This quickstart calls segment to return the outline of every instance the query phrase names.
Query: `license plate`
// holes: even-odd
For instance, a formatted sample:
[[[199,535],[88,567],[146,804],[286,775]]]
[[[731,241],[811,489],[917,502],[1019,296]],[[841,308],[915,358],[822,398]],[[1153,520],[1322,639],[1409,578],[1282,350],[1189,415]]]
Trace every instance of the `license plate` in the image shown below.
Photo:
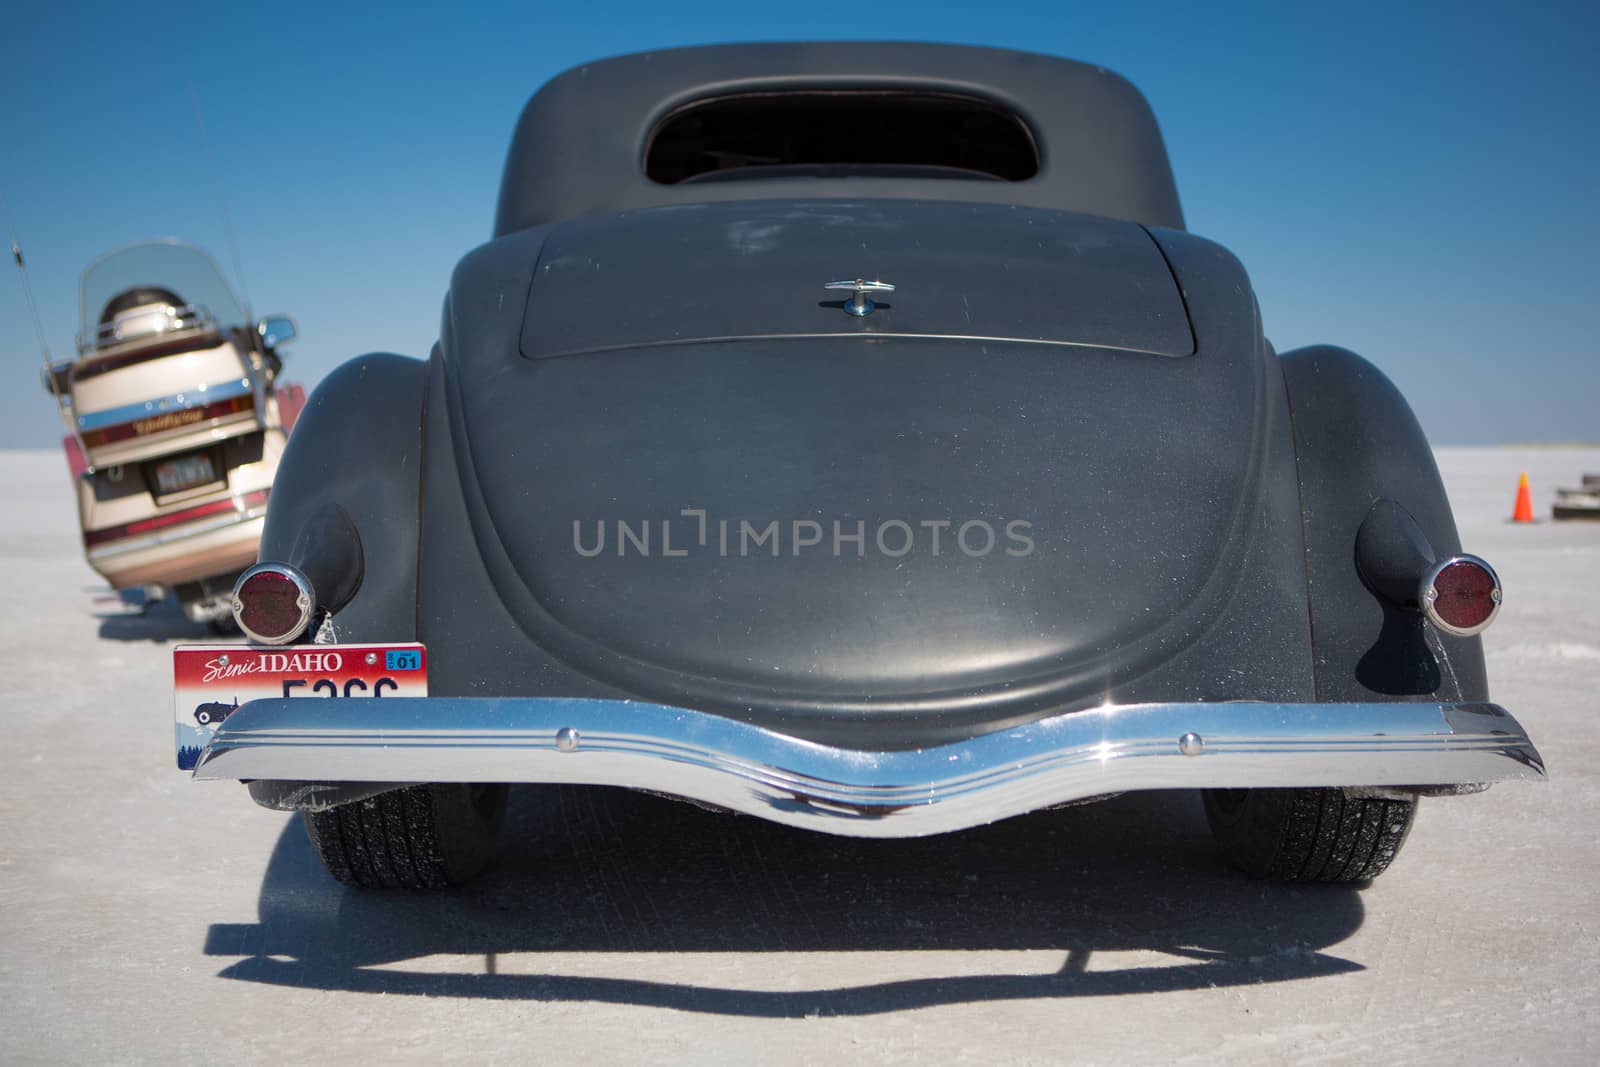
[[[198,452],[180,456],[157,463],[154,469],[157,492],[161,495],[168,495],[219,481],[209,452]]]
[[[191,770],[218,727],[242,704],[262,698],[339,699],[427,696],[425,646],[414,644],[259,646],[233,645],[179,646],[173,650],[177,763],[181,770]]]

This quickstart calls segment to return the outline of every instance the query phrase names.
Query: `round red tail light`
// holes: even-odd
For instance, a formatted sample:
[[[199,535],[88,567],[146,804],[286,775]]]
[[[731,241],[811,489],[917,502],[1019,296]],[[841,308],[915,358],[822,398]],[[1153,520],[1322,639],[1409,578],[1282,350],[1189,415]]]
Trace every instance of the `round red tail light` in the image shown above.
[[[285,644],[293,641],[306,630],[314,613],[315,597],[309,580],[295,568],[282,563],[260,563],[246,570],[234,585],[232,612],[240,629],[251,641],[268,644]]]
[[[1419,601],[1428,619],[1440,630],[1456,636],[1469,636],[1482,632],[1493,620],[1501,607],[1502,593],[1497,575],[1487,562],[1475,556],[1458,554],[1436,565],[1423,581]]]

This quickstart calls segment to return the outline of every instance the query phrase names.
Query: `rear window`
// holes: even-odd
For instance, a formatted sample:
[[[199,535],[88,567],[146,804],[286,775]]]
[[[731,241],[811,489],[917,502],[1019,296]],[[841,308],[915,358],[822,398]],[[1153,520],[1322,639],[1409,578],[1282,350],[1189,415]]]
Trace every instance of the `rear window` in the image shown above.
[[[748,93],[699,101],[670,113],[657,125],[647,144],[644,165],[647,177],[662,184],[769,177],[930,177],[1022,181],[1038,173],[1039,159],[1033,135],[1020,116],[990,101],[956,94],[898,90],[846,90]]]

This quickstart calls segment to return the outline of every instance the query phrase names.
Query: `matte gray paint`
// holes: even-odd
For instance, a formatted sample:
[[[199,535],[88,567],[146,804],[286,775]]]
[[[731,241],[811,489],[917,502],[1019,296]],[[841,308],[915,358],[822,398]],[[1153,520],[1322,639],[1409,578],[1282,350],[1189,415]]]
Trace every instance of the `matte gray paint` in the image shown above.
[[[1022,340],[1187,357],[1195,346],[1181,299],[1159,248],[1135,223],[1041,209],[901,200],[822,201],[737,201],[657,208],[560,223],[545,230],[520,345],[529,358],[548,358],[599,350],[735,338],[903,336]],[[875,297],[876,311],[859,318],[843,313],[844,294],[823,290],[827,281],[855,278],[888,281],[896,291]]]
[[[290,561],[302,539],[327,526],[330,509],[342,509],[359,538],[360,585],[335,619],[342,640],[415,641],[416,583],[424,364],[419,360],[385,354],[370,354],[348,361],[328,376],[311,395],[291,435],[275,479],[259,553],[260,560]],[[331,540],[342,555],[350,550]],[[304,566],[325,570],[307,559]]]
[[[535,230],[481,247],[458,266],[431,370],[420,637],[430,644],[432,685],[438,694],[625,695],[695,706],[837,743],[909,748],[1108,699],[1310,699],[1311,667],[1293,458],[1281,381],[1238,262],[1217,246],[1167,230],[1157,234],[1193,313],[1196,355],[1177,360],[1106,349],[905,338],[799,338],[669,346],[529,362],[518,355],[525,310],[512,295],[528,290],[542,235]],[[890,560],[768,559],[742,583],[708,559],[579,559],[569,541],[570,516],[614,501],[636,518],[680,505],[780,506],[803,486],[809,508],[852,516],[905,503],[1040,509],[1089,546],[1062,572],[1040,568],[1043,557],[964,572],[958,558],[913,560],[912,582]],[[921,425],[931,453],[895,443],[895,420]],[[1076,597],[1051,597],[1069,572]]]
[[[1442,554],[1460,547],[1426,442],[1392,384],[1349,352],[1315,348],[1278,359],[1263,337],[1249,278],[1226,249],[1183,233],[1028,206],[883,200],[879,182],[842,180],[852,195],[821,208],[812,182],[804,199],[730,203],[742,182],[675,188],[718,204],[640,211],[577,225],[519,227],[464,257],[451,280],[439,342],[426,368],[398,357],[364,357],[333,375],[314,395],[280,471],[262,557],[289,552],[302,525],[331,503],[350,513],[367,558],[362,588],[338,620],[343,640],[428,642],[432,691],[440,695],[627,697],[687,706],[844,747],[914,749],[1108,701],[1486,699],[1477,639],[1440,638],[1363,586],[1354,563],[1355,534],[1375,498],[1395,499]],[[565,536],[572,520],[669,518],[685,507],[771,517],[1039,517],[1039,553],[1024,559],[770,557],[743,571],[707,558],[581,558]],[[870,222],[878,245],[913,269],[921,233],[940,233],[934,255],[957,272],[963,252],[987,268],[927,280],[945,306],[924,305],[915,284],[891,295],[878,323],[939,323],[891,332],[824,305],[819,268],[835,251],[829,230]],[[1042,291],[1034,274],[1005,278],[1006,241],[1021,219],[1123,279]],[[707,218],[723,226],[785,218],[781,255],[745,272],[733,247],[720,270]],[[947,335],[951,300],[972,293],[995,301],[1009,339]],[[577,72],[558,94],[575,122],[634,92],[620,77],[586,104],[571,95],[587,76]],[[653,91],[685,79],[687,55],[626,61]],[[508,196],[527,191],[520,150],[553,101],[534,100],[508,167]],[[877,55],[870,47],[806,48],[762,54],[814,58],[830,70]],[[575,151],[600,193],[608,189],[603,146]],[[601,208],[554,196],[549,219],[569,219]],[[1055,61],[1010,57],[1005,64],[1062,74]],[[1174,290],[1187,318],[1185,342],[1171,328]],[[604,251],[591,283],[578,260]],[[1152,239],[1167,270],[1135,249]],[[935,221],[941,209],[967,220],[960,228]]]
[[[1184,222],[1161,133],[1144,97],[1126,80],[1104,68],[1039,54],[964,46],[902,42],[788,42],[695,47],[635,54],[585,64],[561,74],[535,93],[522,112],[505,164],[494,234],[500,236],[541,224],[641,207],[740,200],[892,197],[1007,204],[1071,210],[1180,229]],[[1041,172],[1021,182],[936,179],[848,179],[774,178],[663,185],[644,177],[643,160],[647,138],[660,118],[690,101],[733,92],[842,87],[886,87],[954,92],[994,100],[1021,114],[1033,133],[1041,154]]]
[[[1411,515],[1439,559],[1462,551],[1453,516],[1429,446],[1411,410],[1392,383],[1372,364],[1343,348],[1316,346],[1285,353],[1281,361],[1289,391],[1302,490],[1309,594],[1316,647],[1317,699],[1358,702],[1377,698],[1456,701],[1486,701],[1488,690],[1480,637],[1447,636],[1426,625],[1417,610],[1397,605],[1367,589],[1355,564],[1356,537],[1375,501],[1393,500]]]

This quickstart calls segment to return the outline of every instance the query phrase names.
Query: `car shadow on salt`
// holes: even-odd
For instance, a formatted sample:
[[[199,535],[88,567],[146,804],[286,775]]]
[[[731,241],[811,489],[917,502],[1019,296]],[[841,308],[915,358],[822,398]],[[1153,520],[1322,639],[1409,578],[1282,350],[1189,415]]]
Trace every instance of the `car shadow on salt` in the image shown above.
[[[613,1003],[752,1017],[862,1015],[965,1002],[1135,994],[1302,979],[1361,970],[1361,965],[1325,951],[1360,928],[1364,907],[1352,887],[1273,887],[1234,876],[1215,855],[1193,793],[1145,794],[1019,818],[965,833],[913,840],[861,841],[822,836],[619,790],[567,787],[514,788],[499,864],[468,889],[443,894],[347,891],[323,873],[296,818],[288,821],[264,876],[257,924],[214,924],[207,933],[207,955],[242,958],[221,970],[220,977],[290,987],[402,995]],[[993,952],[1042,949],[1063,954],[1055,973],[1002,973],[1016,958],[993,957],[1001,973],[973,973],[975,958],[963,959],[957,974],[845,985],[862,967],[831,969],[830,958],[787,953]],[[786,990],[731,988],[698,980],[720,964],[695,962],[695,953],[772,953],[767,976]],[[550,973],[539,962],[544,953],[612,954],[622,977]],[[675,954],[667,965],[683,982],[639,978],[641,954]],[[441,974],[429,957],[474,958],[472,970]],[[923,972],[949,957],[912,957]]]
[[[220,639],[209,624],[189,619],[174,598],[145,602],[142,595],[133,590],[120,595],[104,587],[91,591],[94,595],[95,616],[99,621],[98,635],[102,640],[163,642],[174,639],[201,641],[215,641]]]

